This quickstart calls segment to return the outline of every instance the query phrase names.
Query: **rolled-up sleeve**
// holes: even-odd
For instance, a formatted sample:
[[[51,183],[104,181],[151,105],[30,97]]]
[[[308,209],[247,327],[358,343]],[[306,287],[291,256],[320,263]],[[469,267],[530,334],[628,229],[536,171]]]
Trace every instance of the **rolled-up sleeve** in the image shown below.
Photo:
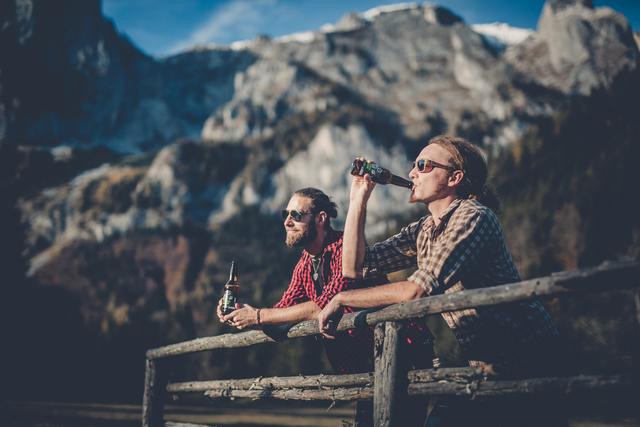
[[[418,234],[423,224],[427,217],[420,218],[420,220],[410,224],[402,229],[399,233],[383,241],[367,247],[363,267],[363,276],[366,277],[375,274],[385,274],[409,268],[415,268],[417,265],[416,257],[417,253],[416,243]]]

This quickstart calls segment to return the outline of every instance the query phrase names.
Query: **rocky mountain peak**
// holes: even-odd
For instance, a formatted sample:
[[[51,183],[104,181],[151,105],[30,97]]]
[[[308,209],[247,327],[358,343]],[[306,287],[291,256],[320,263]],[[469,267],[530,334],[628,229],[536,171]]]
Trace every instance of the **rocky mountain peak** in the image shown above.
[[[629,24],[625,17],[609,8],[592,8],[589,1],[558,1],[546,3],[539,20],[537,33],[530,38],[507,53],[507,60],[529,81],[534,81],[542,86],[555,89],[565,94],[576,95],[589,95],[595,88],[609,88],[620,73],[638,69],[640,55]]]
[[[425,4],[423,10],[424,8],[424,17],[425,21],[433,24],[444,25],[452,25],[456,23],[460,23],[464,22],[462,18],[454,13],[450,10],[444,7],[437,5]]]
[[[593,9],[593,4],[592,0],[548,0],[545,5],[554,11],[552,12],[557,12],[566,8],[577,7],[584,7],[589,9]]]
[[[366,25],[367,21],[362,15],[354,12],[352,12],[342,17],[336,24],[332,29],[339,31],[349,31],[357,29],[362,27]]]

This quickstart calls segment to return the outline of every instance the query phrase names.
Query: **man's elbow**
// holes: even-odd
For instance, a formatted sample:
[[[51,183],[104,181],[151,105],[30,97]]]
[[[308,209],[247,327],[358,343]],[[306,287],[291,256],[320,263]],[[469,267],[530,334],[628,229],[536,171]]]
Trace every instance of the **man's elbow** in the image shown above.
[[[424,297],[428,295],[427,291],[420,285],[412,281],[406,281],[410,286],[406,286],[407,300],[413,300],[418,299]]]

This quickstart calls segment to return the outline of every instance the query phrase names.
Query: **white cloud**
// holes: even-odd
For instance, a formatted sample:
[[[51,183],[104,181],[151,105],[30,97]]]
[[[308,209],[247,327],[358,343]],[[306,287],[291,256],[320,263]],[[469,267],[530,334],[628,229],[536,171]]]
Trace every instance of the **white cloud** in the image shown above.
[[[174,45],[169,51],[174,53],[193,46],[213,43],[220,44],[228,44],[234,40],[249,39],[253,38],[258,34],[265,31],[267,22],[283,10],[275,11],[279,0],[232,0],[222,6],[217,8],[203,25],[195,29],[187,39]]]

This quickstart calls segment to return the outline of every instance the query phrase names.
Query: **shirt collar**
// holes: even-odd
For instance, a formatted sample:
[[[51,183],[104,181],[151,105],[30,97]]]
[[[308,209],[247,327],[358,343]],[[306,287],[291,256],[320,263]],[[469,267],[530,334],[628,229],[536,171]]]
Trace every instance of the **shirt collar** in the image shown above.
[[[429,217],[425,223],[426,228],[432,230],[433,233],[440,233],[444,228],[449,218],[462,202],[462,199],[456,199],[450,204],[440,216],[440,222],[437,228],[435,226],[435,222],[433,216],[429,216]]]
[[[454,210],[461,204],[462,200],[463,199],[456,199],[449,205],[445,211],[441,214],[440,219],[441,222],[445,222],[452,215]]]
[[[321,253],[320,253],[315,257],[324,258],[325,254],[329,252],[333,252],[335,249],[336,243],[341,237],[342,233],[331,228],[330,228],[325,238],[325,242]],[[305,250],[307,249],[303,249],[303,255],[311,259],[312,255]]]

